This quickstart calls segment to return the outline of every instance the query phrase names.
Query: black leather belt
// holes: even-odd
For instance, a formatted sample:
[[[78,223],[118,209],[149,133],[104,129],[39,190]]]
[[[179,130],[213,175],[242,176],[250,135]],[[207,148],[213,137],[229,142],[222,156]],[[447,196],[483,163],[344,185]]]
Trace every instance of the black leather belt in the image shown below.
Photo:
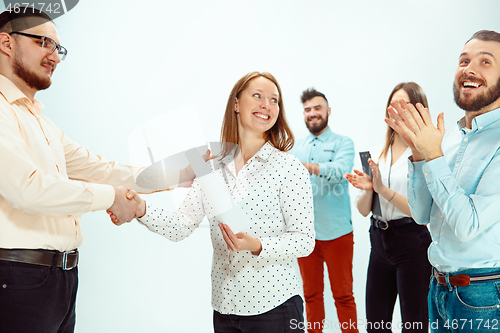
[[[46,266],[52,266],[56,265],[64,270],[70,270],[77,266],[79,257],[79,253],[76,249],[68,252],[62,252],[49,250],[15,249],[0,249],[0,260],[2,260]]]
[[[404,217],[397,219],[386,221],[382,221],[375,218],[374,219],[373,214],[370,218],[372,226],[379,229],[385,230],[389,228],[390,227],[395,227],[416,222],[410,217]]]

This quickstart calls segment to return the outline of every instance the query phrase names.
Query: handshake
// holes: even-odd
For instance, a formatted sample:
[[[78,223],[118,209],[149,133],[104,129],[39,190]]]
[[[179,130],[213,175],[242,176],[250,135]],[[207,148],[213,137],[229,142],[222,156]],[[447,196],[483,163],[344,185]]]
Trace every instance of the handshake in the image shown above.
[[[112,206],[105,211],[110,215],[111,220],[115,225],[119,226],[126,222],[130,222],[132,219],[141,217],[145,215],[146,211],[145,201],[134,191],[126,187],[120,186],[114,187],[115,193],[115,199]]]
[[[118,226],[135,218],[139,218],[145,215],[146,209],[145,201],[132,189],[122,186],[114,186],[115,194],[115,198],[112,206],[107,209],[106,211],[110,216],[113,223]],[[196,176],[190,164],[179,172],[179,187],[189,187],[192,185],[193,181]],[[210,154],[210,150],[205,151],[207,152],[202,157],[206,162],[214,157]]]

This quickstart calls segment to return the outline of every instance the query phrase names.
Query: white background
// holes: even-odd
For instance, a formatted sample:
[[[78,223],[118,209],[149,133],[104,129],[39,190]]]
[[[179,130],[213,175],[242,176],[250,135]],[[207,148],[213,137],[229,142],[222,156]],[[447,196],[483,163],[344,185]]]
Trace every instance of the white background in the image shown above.
[[[189,133],[191,120],[196,117],[200,120],[206,141],[217,141],[227,98],[234,83],[249,71],[268,71],[276,77],[282,88],[287,116],[296,137],[301,138],[308,133],[303,122],[300,93],[311,85],[326,94],[333,112],[329,123],[333,131],[353,138],[357,152],[383,142],[386,125],[383,120],[387,98],[393,87],[401,81],[414,81],[420,84],[427,94],[433,118],[445,111],[446,128],[451,128],[464,113],[453,103],[452,84],[459,54],[465,42],[479,29],[500,30],[500,0],[340,1],[326,0],[304,1],[267,0],[195,1],[82,0],[73,10],[55,21],[61,42],[69,51],[67,59],[57,67],[51,89],[36,95],[46,106],[45,113],[74,140],[107,159],[129,162],[128,138],[133,129],[150,118],[194,104],[199,114],[186,114],[178,126]],[[77,305],[77,333],[96,332],[212,332],[210,293],[211,246],[206,222],[187,239],[179,243],[172,243],[134,222],[118,228],[111,224],[104,212],[88,213],[82,219],[85,240],[81,247],[80,284]],[[355,239],[354,260],[354,289],[359,319],[365,319],[364,300],[367,262],[369,253],[368,218],[362,218],[353,205],[353,219]],[[186,191],[176,190],[174,194],[160,194],[146,197],[166,207],[173,207],[173,202],[181,199]],[[327,320],[337,321],[331,291],[325,290]],[[401,320],[396,307],[394,322]]]

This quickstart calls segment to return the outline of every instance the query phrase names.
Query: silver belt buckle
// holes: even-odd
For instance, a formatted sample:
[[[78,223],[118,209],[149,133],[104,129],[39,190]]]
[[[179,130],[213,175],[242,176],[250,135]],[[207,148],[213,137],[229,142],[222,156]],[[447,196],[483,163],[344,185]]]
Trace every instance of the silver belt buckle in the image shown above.
[[[387,230],[389,226],[388,223],[389,222],[383,221],[378,220],[379,226],[385,224],[382,228],[381,226],[380,229],[385,230]]]
[[[75,267],[72,267],[68,268],[67,265],[68,254],[75,253],[75,251],[70,251],[72,252],[63,252],[62,266],[62,270],[70,270],[74,268]]]

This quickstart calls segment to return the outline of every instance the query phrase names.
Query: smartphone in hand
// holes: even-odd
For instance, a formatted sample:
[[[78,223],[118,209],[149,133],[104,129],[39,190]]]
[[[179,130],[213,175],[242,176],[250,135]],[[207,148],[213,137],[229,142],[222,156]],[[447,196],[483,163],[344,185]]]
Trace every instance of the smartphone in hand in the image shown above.
[[[373,178],[370,166],[369,167],[368,159],[372,157],[369,151],[365,151],[359,153],[362,165],[363,171],[365,173],[371,178]],[[372,212],[374,215],[379,217],[383,215],[381,213],[380,201],[379,197],[377,193],[373,192],[372,207]]]
[[[365,151],[363,152],[359,152],[360,157],[362,165],[363,172],[369,175],[370,178],[372,178],[372,174],[371,169],[368,162],[368,159],[371,158],[371,155],[369,151]]]

